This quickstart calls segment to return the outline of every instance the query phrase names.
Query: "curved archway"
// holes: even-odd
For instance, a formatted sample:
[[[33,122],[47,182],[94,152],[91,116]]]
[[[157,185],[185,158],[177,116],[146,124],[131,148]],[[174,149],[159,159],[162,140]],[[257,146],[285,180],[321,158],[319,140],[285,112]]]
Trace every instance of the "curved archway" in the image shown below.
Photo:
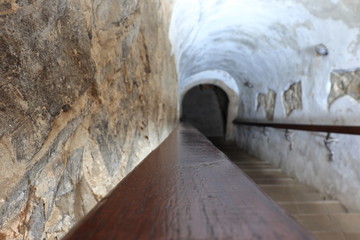
[[[235,135],[234,131],[234,127],[232,121],[236,118],[238,110],[239,104],[239,89],[237,84],[235,80],[231,75],[224,71],[220,70],[208,70],[196,74],[180,82],[179,87],[179,105],[180,113],[182,113],[182,103],[185,95],[189,90],[198,85],[207,84],[216,86],[220,88],[227,94],[229,101],[226,120],[226,129],[225,138],[230,141],[234,139]]]
[[[195,127],[207,137],[212,137],[221,138],[225,137],[226,132],[227,114],[228,109],[229,99],[225,91],[218,87],[214,85],[205,84],[201,84],[194,87],[189,90],[185,95],[182,102],[182,106],[181,121],[189,123]]]

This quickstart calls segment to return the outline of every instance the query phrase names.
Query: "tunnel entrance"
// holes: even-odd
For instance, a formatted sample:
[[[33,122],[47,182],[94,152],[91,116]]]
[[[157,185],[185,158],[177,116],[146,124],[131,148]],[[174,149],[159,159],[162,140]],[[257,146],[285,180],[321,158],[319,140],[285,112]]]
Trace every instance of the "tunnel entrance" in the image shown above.
[[[201,84],[203,85],[198,85],[190,89],[185,95],[182,101],[182,111],[180,120],[185,123],[189,123],[195,127],[207,137],[225,137],[228,112],[229,99],[225,91],[218,87],[214,85],[206,84]]]

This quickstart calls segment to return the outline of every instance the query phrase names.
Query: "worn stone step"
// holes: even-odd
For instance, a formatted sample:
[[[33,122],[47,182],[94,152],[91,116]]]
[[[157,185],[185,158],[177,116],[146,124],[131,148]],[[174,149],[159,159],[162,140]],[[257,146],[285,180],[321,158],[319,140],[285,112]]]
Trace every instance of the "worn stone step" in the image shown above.
[[[332,232],[326,231],[324,232],[311,232],[312,235],[318,240],[360,240],[360,233],[350,233],[336,232]]]
[[[348,240],[359,240],[360,238],[360,233],[344,233],[345,239]]]
[[[310,193],[308,192],[315,193],[319,193],[316,189],[309,187],[303,184],[297,183],[294,184],[290,186],[286,185],[270,185],[258,186],[264,191],[268,193],[270,192],[275,193],[285,193],[289,194],[296,193],[302,194],[300,193]]]
[[[262,189],[262,191],[279,204],[287,213],[291,215],[302,225],[313,234],[316,239],[323,240],[360,240],[360,213],[349,213],[347,209],[338,201],[326,194],[319,192],[313,188],[300,183],[286,175],[281,169],[275,167],[268,162],[259,160],[242,152],[236,152],[236,149],[229,149],[225,152],[229,158]]]
[[[252,165],[241,165],[241,163],[239,167],[244,171],[251,170],[260,170],[264,169],[265,170],[269,169],[270,170],[275,170],[279,168],[276,168],[272,167],[274,166],[268,165],[260,165],[256,164]]]
[[[259,173],[263,174],[274,173],[283,173],[281,174],[286,175],[282,172],[283,171],[277,168],[264,168],[254,169],[250,169],[242,168],[242,171],[246,173],[253,174]]]
[[[278,204],[290,214],[293,215],[303,215],[324,214],[333,214],[346,213],[349,211],[338,201],[334,200],[330,200],[328,201],[312,202],[304,203],[298,202],[300,203],[280,203]]]
[[[269,167],[274,168],[274,166],[266,162],[254,161],[234,161],[231,159],[233,162],[241,168],[246,167],[252,166],[265,167]]]
[[[312,235],[318,240],[349,240],[345,237],[344,233],[340,232],[322,231],[324,232],[311,232]]]
[[[227,155],[227,157],[233,161],[233,162],[240,163],[254,163],[252,164],[256,163],[254,164],[261,163],[265,163],[269,164],[269,163],[264,161],[260,161],[256,159],[250,158],[241,158],[239,157],[235,158]]]
[[[232,147],[221,147],[221,151],[227,153],[235,153],[241,155],[250,156],[250,155],[242,151],[239,151],[239,149],[235,147],[236,148]]]
[[[247,155],[232,153],[228,153],[224,152],[226,156],[234,161],[258,161],[260,160],[256,158],[251,156]]]
[[[294,216],[297,221],[301,224],[308,230],[313,232],[320,231],[341,232],[353,234],[360,234],[360,213],[344,213],[342,214],[320,214],[298,215]]]
[[[250,155],[245,152],[240,150],[239,149],[239,148],[235,146],[230,146],[231,145],[227,146],[220,146],[219,150],[220,149],[223,152],[233,152],[239,154],[248,155],[248,156]]]
[[[218,148],[223,152],[231,152],[229,153],[233,152],[237,152],[238,154],[239,150],[237,146],[233,146],[230,145],[226,146],[222,146]],[[248,155],[246,153],[242,153],[244,154]]]
[[[296,181],[291,178],[286,177],[280,178],[264,178],[258,177],[260,178],[252,178],[253,181],[261,187],[262,186],[282,185],[284,186],[293,185],[297,183]]]
[[[251,178],[287,178],[288,176],[281,171],[277,169],[268,169],[270,170],[262,169],[256,169],[254,170],[244,171],[246,175],[247,175]]]
[[[267,164],[243,164],[235,162],[234,162],[238,167],[244,171],[245,170],[254,170],[271,169],[275,169],[275,170],[279,168],[272,167],[274,166]]]
[[[273,200],[279,203],[285,203],[302,202],[307,203],[305,202],[322,201],[333,200],[333,198],[332,197],[322,193],[312,192],[266,192]]]

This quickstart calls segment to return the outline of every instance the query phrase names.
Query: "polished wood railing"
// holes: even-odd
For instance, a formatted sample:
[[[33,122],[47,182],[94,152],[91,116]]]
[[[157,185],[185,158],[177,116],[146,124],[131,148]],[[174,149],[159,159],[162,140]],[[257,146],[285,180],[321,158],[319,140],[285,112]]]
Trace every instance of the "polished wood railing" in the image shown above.
[[[261,239],[272,240],[313,239],[309,234],[268,197],[233,163],[194,128],[181,125],[172,134],[137,167],[104,199],[79,223],[65,236],[64,240],[99,239],[240,239],[246,240]]]
[[[360,133],[360,126],[347,126],[331,125],[327,125],[305,124],[294,124],[282,123],[260,122],[252,122],[241,120],[235,120],[232,122],[236,125],[252,126],[259,127],[266,127],[283,129],[298,130],[309,131],[322,132],[333,133],[346,134],[350,134],[359,135]]]

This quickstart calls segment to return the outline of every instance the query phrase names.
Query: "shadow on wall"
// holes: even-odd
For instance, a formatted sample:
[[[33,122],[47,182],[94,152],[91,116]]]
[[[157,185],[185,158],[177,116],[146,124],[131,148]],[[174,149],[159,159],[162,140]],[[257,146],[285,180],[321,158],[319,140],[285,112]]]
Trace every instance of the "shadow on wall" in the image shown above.
[[[182,111],[180,121],[185,123],[189,123],[195,127],[207,137],[225,137],[226,131],[226,126],[228,113],[229,99],[225,91],[218,87],[214,85],[206,84],[201,84],[203,85],[198,85],[190,89],[185,95],[182,102]]]

